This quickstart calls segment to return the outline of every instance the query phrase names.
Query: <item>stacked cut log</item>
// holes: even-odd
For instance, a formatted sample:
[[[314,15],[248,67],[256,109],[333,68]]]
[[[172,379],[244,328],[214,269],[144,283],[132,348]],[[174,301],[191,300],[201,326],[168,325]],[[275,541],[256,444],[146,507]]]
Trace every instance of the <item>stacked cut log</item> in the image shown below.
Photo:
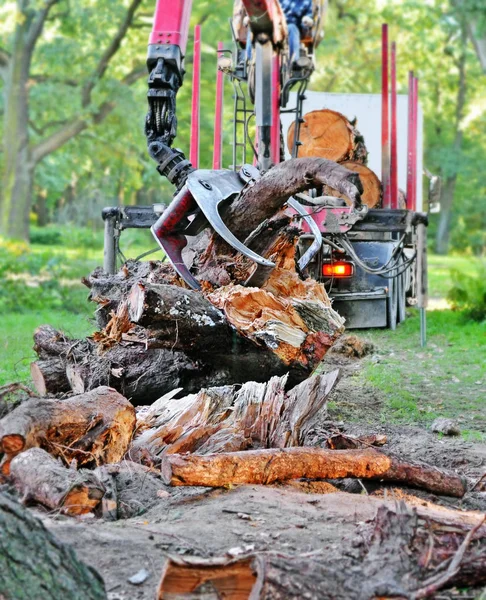
[[[341,113],[328,109],[323,109],[310,112],[304,115],[299,134],[299,140],[298,155],[302,157],[320,157],[335,161],[353,172],[358,173],[363,186],[362,202],[369,208],[380,207],[382,196],[381,182],[375,173],[366,166],[368,153],[362,136],[356,127],[356,120],[350,121]],[[341,198],[349,204],[351,199],[331,185],[325,185],[322,189],[322,194]],[[295,134],[295,122],[288,129],[287,140],[289,151],[293,149]]]
[[[202,285],[202,291],[189,290],[167,263],[155,262],[127,262],[116,275],[107,276],[99,268],[84,280],[90,291],[90,297],[98,306],[96,314],[100,330],[87,340],[72,340],[48,326],[40,327],[35,334],[35,349],[40,359],[32,365],[32,377],[39,394],[82,393],[102,385],[111,386],[137,404],[151,402],[178,386],[195,393],[205,386],[268,380],[271,376],[289,373],[288,384],[295,385],[309,376],[344,330],[344,321],[334,310],[323,286],[299,272],[296,263],[296,246],[301,230],[299,221],[285,212],[285,203],[293,194],[318,186],[330,185],[358,202],[363,187],[357,174],[331,161],[318,158],[302,158],[277,165],[253,185],[248,187],[226,208],[225,221],[229,229],[257,253],[273,261],[276,266],[273,270],[260,268],[230,247],[216,234],[206,229],[187,248],[185,259]]]

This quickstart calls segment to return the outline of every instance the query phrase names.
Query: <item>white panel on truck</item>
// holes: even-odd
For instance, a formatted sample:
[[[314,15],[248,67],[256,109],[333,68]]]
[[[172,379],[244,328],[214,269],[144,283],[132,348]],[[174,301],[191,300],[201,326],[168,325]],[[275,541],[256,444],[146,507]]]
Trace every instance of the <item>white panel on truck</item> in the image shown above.
[[[368,160],[368,165],[381,179],[381,94],[343,94],[306,91],[304,105],[303,114],[315,110],[326,108],[340,112],[350,120],[357,118],[357,128],[363,136],[369,153]],[[407,135],[408,97],[404,95],[398,95],[397,103],[398,179],[399,188],[405,191],[407,175]],[[422,184],[423,162],[423,114],[419,105],[418,123],[417,182],[417,210],[421,211],[423,207]],[[293,115],[283,113],[281,117],[285,142],[287,137],[287,131],[293,119]],[[287,108],[295,107],[296,94],[291,92]],[[286,146],[286,157],[290,159],[290,154]]]

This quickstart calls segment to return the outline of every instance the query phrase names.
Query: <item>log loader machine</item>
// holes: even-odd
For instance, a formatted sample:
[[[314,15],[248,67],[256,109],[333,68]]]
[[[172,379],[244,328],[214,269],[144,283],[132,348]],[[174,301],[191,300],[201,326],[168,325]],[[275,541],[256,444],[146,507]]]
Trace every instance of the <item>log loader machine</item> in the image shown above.
[[[232,247],[257,264],[256,276],[246,283],[253,285],[275,266],[270,260],[259,255],[241,241],[227,228],[220,210],[277,163],[285,159],[282,140],[282,121],[293,121],[294,133],[290,156],[297,159],[301,143],[299,139],[308,83],[315,66],[315,50],[322,37],[325,2],[305,0],[242,0],[236,2],[231,27],[233,50],[218,47],[218,75],[213,170],[198,168],[198,106],[198,60],[194,59],[193,128],[191,139],[191,163],[181,150],[171,147],[177,133],[176,95],[184,80],[184,56],[186,51],[192,0],[157,0],[147,59],[148,77],[148,109],[145,128],[149,154],[156,163],[158,172],[176,187],[174,197],[168,206],[109,208],[102,211],[105,222],[105,271],[114,272],[119,232],[128,227],[150,227],[155,240],[181,278],[194,290],[202,285],[184,262],[183,252],[188,240],[209,225]],[[407,207],[398,209],[396,103],[396,55],[392,49],[391,145],[389,125],[388,50],[387,29],[383,27],[382,166],[383,208],[368,210],[359,198],[343,199],[322,195],[320,190],[309,190],[288,200],[287,209],[302,224],[303,234],[299,244],[298,264],[300,271],[324,282],[338,310],[347,320],[347,327],[395,327],[405,316],[406,297],[421,308],[422,340],[425,344],[425,308],[427,299],[426,250],[427,215],[416,210],[417,168],[417,80],[411,75],[409,99]],[[221,169],[222,109],[222,73],[232,82],[234,105],[232,163],[229,169]],[[255,134],[251,140],[250,125],[253,118]],[[253,155],[248,162],[248,147]]]

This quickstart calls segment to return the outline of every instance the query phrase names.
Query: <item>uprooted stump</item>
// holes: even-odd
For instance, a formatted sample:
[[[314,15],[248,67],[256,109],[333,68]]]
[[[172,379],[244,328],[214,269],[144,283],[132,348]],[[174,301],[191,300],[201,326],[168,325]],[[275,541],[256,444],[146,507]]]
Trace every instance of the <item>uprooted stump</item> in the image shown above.
[[[90,299],[98,305],[96,313],[99,330],[87,340],[70,340],[46,326],[37,329],[34,345],[40,359],[31,366],[36,389],[42,396],[72,391],[79,394],[101,385],[111,385],[137,404],[153,401],[175,387],[183,387],[186,392],[198,391],[201,387],[255,381],[266,381],[273,375],[289,374],[289,385],[295,385],[309,376],[344,330],[344,321],[332,307],[324,286],[300,273],[296,259],[296,249],[301,230],[301,218],[286,211],[285,202],[297,192],[329,184],[359,205],[362,186],[357,174],[329,160],[318,158],[302,158],[280,163],[250,185],[225,209],[224,219],[228,228],[249,247],[275,264],[275,269],[261,268],[226,244],[217,234],[206,229],[190,240],[184,259],[201,285],[201,291],[190,291],[169,265],[153,261],[147,263],[127,262],[116,275],[108,275],[97,269],[83,281],[90,289]]]

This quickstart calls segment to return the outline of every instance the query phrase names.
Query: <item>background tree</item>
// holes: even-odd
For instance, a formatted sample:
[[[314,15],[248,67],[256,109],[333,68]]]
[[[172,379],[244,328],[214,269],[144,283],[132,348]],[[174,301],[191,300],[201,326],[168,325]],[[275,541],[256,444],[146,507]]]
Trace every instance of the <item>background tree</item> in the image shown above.
[[[130,8],[129,0],[80,0],[77,4],[56,0],[47,15],[31,57],[31,64],[24,90],[28,112],[28,125],[22,136],[11,136],[6,111],[15,35],[28,22],[20,15],[45,9],[49,0],[30,0],[22,13],[11,2],[0,7],[0,60],[3,119],[0,129],[4,150],[0,157],[0,166],[4,174],[7,154],[28,159],[13,161],[20,174],[27,170],[27,202],[13,214],[20,215],[21,233],[15,232],[1,210],[1,232],[26,237],[28,210],[34,206],[41,223],[52,219],[101,226],[100,209],[105,205],[168,202],[174,190],[161,179],[146,152],[143,130],[146,106],[145,52],[155,0],[142,0],[120,44],[103,69],[98,66]],[[311,89],[331,92],[380,93],[380,23],[388,21],[399,52],[399,93],[406,93],[408,69],[414,69],[420,79],[420,100],[424,113],[426,167],[443,176],[443,214],[431,216],[431,237],[436,234],[439,251],[445,251],[450,240],[453,249],[480,253],[485,246],[485,216],[486,191],[481,176],[481,157],[486,153],[486,105],[484,94],[486,79],[471,39],[485,38],[483,0],[434,0],[425,3],[412,0],[330,0],[325,37],[316,54],[317,69],[311,81]],[[212,152],[217,41],[222,40],[227,48],[233,48],[228,20],[232,12],[232,0],[194,0],[186,64],[186,80],[178,95],[178,136],[174,144],[188,153],[189,146],[192,63],[192,25],[202,22],[201,138],[200,166],[210,169]],[[231,164],[232,90],[228,80],[225,84],[225,128],[224,165]],[[63,130],[62,144],[53,151],[56,135]],[[7,185],[3,185],[4,197],[10,198]],[[2,207],[13,204],[3,200]]]
[[[2,192],[0,202],[0,231],[10,237],[28,239],[32,192],[36,167],[46,157],[91,125],[101,123],[116,105],[115,88],[103,98],[95,97],[98,85],[119,50],[142,0],[133,0],[121,10],[115,28],[110,22],[113,12],[113,3],[107,2],[86,3],[83,7],[66,4],[60,0],[18,0],[9,17],[13,29],[5,36],[9,49],[1,52],[1,58],[4,98],[2,178]],[[83,27],[93,17],[106,38],[105,44],[92,45]],[[134,68],[119,70],[119,85],[130,86],[144,73],[139,60]],[[55,117],[46,119],[45,114],[55,112]],[[32,93],[32,87],[47,84]],[[37,109],[31,109],[35,96]],[[62,100],[68,100],[69,110]]]

